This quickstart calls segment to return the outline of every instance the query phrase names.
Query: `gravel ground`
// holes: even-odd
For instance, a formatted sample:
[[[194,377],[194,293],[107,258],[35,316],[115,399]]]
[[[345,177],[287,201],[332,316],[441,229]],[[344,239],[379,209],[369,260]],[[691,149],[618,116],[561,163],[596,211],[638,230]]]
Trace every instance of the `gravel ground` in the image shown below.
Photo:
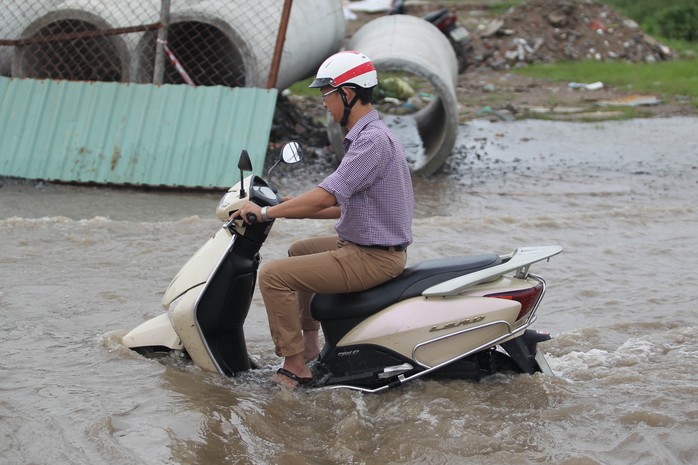
[[[613,102],[635,107],[635,117],[698,116],[698,110],[687,98],[675,97],[638,95],[626,89],[605,86],[596,90],[574,89],[567,83],[521,76],[511,72],[511,68],[521,64],[587,58],[601,52],[605,59],[621,59],[633,61],[658,61],[672,58],[667,48],[642,32],[633,22],[623,17],[602,2],[594,0],[531,0],[525,4],[502,15],[495,15],[481,2],[462,1],[457,3],[432,1],[407,2],[409,14],[420,16],[427,12],[446,7],[456,10],[460,22],[471,32],[474,54],[473,64],[459,76],[457,89],[460,121],[464,124],[474,120],[509,121],[531,118],[566,121],[600,121],[628,117],[621,112],[608,108],[604,103]],[[294,139],[302,141],[309,161],[315,160],[317,169],[329,168],[338,162],[329,146],[325,129],[326,113],[319,97],[281,96],[270,140],[270,154],[275,154],[284,142]],[[358,12],[358,19],[347,23],[347,39],[364,24],[381,15]],[[527,44],[523,55],[513,53],[520,38]],[[462,153],[465,147],[454,147],[454,153]]]

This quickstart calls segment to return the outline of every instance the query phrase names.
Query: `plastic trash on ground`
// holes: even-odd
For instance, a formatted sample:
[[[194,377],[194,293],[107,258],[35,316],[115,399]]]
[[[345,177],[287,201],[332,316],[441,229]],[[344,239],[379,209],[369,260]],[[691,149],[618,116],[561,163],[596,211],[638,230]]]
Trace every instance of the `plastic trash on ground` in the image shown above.
[[[604,88],[604,84],[599,81],[591,83],[584,83],[570,82],[567,86],[571,89],[595,90],[599,90]]]
[[[634,94],[631,95],[612,100],[607,100],[598,102],[598,105],[605,106],[628,106],[632,107],[641,106],[650,106],[659,104],[660,100],[656,96],[648,95],[642,95]]]
[[[353,11],[358,11],[368,13],[374,13],[389,12],[391,5],[391,0],[360,0],[358,1],[354,1],[348,2],[348,8]]]
[[[374,96],[377,101],[386,98],[391,98],[401,100],[407,100],[415,94],[415,92],[408,82],[403,79],[396,77],[387,77],[379,81],[378,87],[374,90]]]

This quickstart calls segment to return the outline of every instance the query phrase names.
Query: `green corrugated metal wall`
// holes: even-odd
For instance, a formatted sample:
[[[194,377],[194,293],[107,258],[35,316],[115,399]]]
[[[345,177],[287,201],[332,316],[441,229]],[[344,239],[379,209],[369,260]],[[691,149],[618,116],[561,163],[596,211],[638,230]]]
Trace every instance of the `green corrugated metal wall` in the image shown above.
[[[235,180],[237,160],[242,149],[248,150],[257,174],[262,173],[277,96],[276,89],[212,87],[191,87],[180,85],[162,85],[15,79],[0,77],[0,175],[24,178],[76,182],[162,186],[213,187],[229,187]]]

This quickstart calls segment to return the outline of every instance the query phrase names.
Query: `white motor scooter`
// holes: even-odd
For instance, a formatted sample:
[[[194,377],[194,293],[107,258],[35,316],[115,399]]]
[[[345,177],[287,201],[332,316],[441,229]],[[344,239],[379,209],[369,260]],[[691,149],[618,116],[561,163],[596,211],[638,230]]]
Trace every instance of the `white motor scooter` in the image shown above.
[[[550,339],[550,335],[529,329],[546,290],[544,279],[529,272],[530,266],[560,253],[560,246],[519,247],[510,254],[485,253],[480,255],[429,260],[409,266],[396,278],[366,291],[345,294],[315,295],[310,303],[313,317],[321,323],[325,344],[317,361],[313,363],[314,387],[349,388],[367,392],[379,392],[415,379],[430,377],[478,380],[484,376],[499,372],[552,373],[537,343]],[[161,351],[183,351],[202,369],[230,376],[256,367],[248,355],[243,328],[253,295],[260,258],[259,252],[275,221],[246,223],[240,219],[228,221],[231,213],[239,209],[248,199],[262,206],[276,205],[282,200],[264,179],[254,175],[243,178],[243,171],[253,170],[247,152],[243,151],[238,165],[241,180],[224,195],[217,208],[217,216],[226,223],[190,258],[170,283],[162,302],[167,312],[142,324],[125,335],[122,340],[125,346],[146,353]],[[295,163],[302,158],[300,146],[294,142],[282,147],[280,162]]]

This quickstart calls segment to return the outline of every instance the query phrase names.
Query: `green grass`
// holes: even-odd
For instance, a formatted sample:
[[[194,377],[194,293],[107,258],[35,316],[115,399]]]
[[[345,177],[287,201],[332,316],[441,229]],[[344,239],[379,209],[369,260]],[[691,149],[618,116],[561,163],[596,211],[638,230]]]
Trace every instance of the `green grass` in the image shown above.
[[[315,78],[311,77],[304,80],[299,81],[290,86],[289,89],[293,95],[304,96],[313,96],[319,98],[321,97],[320,92],[317,88],[310,88],[308,87]]]
[[[525,0],[515,0],[513,1],[504,1],[500,3],[491,3],[487,5],[487,10],[492,13],[499,15],[503,15],[508,12],[511,7],[520,6]]]
[[[606,62],[586,61],[536,65],[513,69],[515,73],[533,77],[544,78],[558,81],[579,82],[586,83],[600,81],[606,85],[637,93],[648,93],[656,95],[685,96],[693,100],[694,104],[698,104],[698,60],[675,60],[652,64],[639,64],[623,62]]]

